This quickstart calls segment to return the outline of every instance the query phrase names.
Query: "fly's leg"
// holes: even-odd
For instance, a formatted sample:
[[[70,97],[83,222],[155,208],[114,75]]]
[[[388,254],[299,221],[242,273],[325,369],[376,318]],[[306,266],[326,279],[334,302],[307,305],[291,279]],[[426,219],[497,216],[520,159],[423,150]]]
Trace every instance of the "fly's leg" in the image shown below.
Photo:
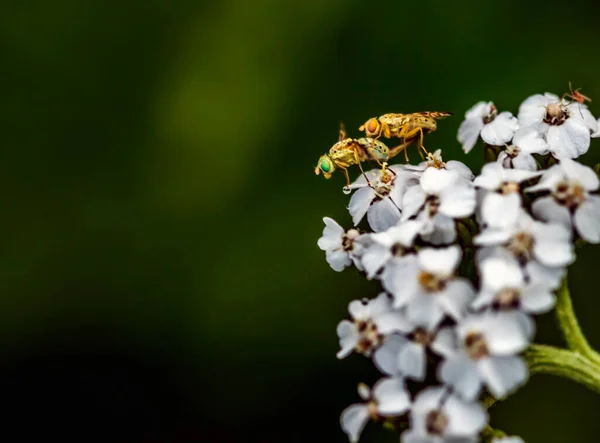
[[[389,155],[388,158],[390,159],[394,157],[398,154],[403,151],[404,153],[405,159],[408,164],[408,160],[409,161],[407,153],[407,148],[412,142],[413,141],[409,141],[401,144],[395,147],[390,149]]]

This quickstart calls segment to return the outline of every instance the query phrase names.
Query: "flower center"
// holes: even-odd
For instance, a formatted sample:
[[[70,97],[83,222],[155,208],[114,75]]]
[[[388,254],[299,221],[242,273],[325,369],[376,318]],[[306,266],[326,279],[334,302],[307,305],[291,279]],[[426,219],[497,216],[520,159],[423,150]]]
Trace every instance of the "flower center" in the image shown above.
[[[444,432],[448,425],[449,421],[448,417],[440,410],[433,410],[428,413],[426,417],[425,424],[426,430],[428,434],[437,435],[443,435]]]
[[[430,273],[424,271],[420,271],[419,275],[418,280],[421,285],[426,292],[437,292],[442,291],[445,287],[446,283],[445,279]]]
[[[434,217],[437,213],[439,209],[440,205],[440,200],[438,196],[434,195],[427,196],[427,200],[429,212],[430,217]]]
[[[357,327],[359,335],[359,339],[357,340],[356,349],[357,352],[368,356],[374,348],[380,345],[381,341],[381,337],[377,330],[376,326],[371,319],[366,320],[356,320],[355,323]]]
[[[357,229],[352,229],[345,233],[342,237],[342,247],[344,251],[351,251],[353,248],[353,243],[356,238],[360,235]]]
[[[505,195],[507,194],[514,193],[518,193],[520,192],[520,188],[519,183],[515,182],[505,182],[501,185],[500,189],[501,193]]]
[[[585,200],[586,195],[585,190],[581,185],[574,183],[565,181],[557,184],[554,189],[553,192],[554,197],[558,203],[566,207],[571,210],[577,209]]]
[[[566,108],[559,103],[551,103],[546,106],[546,113],[545,117],[543,121],[550,125],[559,125],[563,124],[566,119],[568,118],[568,114]]]
[[[501,310],[517,308],[519,304],[520,294],[518,290],[506,288],[497,293],[495,300],[495,305]]]
[[[420,327],[415,329],[413,333],[413,339],[415,342],[424,346],[428,346],[433,340],[434,339],[434,335],[429,333],[424,329]]]
[[[377,403],[373,400],[367,403],[367,412],[371,419],[376,420],[378,419],[378,412]]]
[[[485,357],[489,355],[488,347],[486,341],[484,337],[481,333],[475,332],[471,332],[465,336],[464,343],[467,354],[474,360],[478,360]]]
[[[505,150],[506,154],[511,157],[513,158],[519,155],[521,151],[519,147],[514,145],[509,145]]]
[[[410,250],[400,243],[395,243],[391,248],[391,252],[392,256],[399,257],[401,257],[405,255],[409,252],[409,251]]]
[[[490,110],[490,112],[482,117],[483,123],[486,124],[493,122],[497,115],[497,108],[492,103]]]
[[[518,259],[523,261],[527,261],[531,256],[534,244],[534,237],[530,234],[526,232],[521,232],[516,234],[510,239],[507,249]]]
[[[428,161],[427,159],[427,164],[429,167],[433,167],[437,169],[443,169],[447,166],[446,165],[443,161],[440,155],[436,152],[437,153],[428,153],[427,155]]]

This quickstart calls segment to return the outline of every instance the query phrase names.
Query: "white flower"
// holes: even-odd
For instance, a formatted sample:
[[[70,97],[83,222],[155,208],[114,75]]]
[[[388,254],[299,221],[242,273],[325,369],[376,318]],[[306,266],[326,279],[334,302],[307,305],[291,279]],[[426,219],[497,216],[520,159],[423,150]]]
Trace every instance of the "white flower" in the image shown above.
[[[520,127],[531,127],[541,134],[545,135],[548,147],[553,156],[557,158],[575,158],[587,152],[590,144],[590,135],[598,130],[598,123],[594,118],[585,105],[575,102],[568,102],[553,94],[545,93],[544,95],[538,94],[528,97],[520,106],[518,116]]]
[[[358,390],[359,394],[366,403],[355,404],[351,405],[344,410],[341,415],[340,422],[342,429],[348,436],[351,443],[358,442],[361,433],[369,419],[376,419],[380,417],[395,416],[399,416],[409,409],[411,404],[409,395],[405,387],[404,381],[400,378],[385,378],[378,381],[374,386],[372,392],[367,386],[360,384]]]
[[[363,174],[354,183],[347,187],[349,191],[356,189],[350,200],[348,208],[353,220],[354,226],[357,226],[366,214],[370,227],[376,232],[383,231],[396,224],[400,219],[402,211],[402,199],[407,187],[416,183],[418,179],[412,172],[406,171],[404,165],[394,165],[384,170],[373,170],[366,173],[370,183]]]
[[[418,394],[411,409],[410,416],[411,428],[403,433],[401,439],[402,443],[459,443],[476,442],[479,433],[487,423],[488,418],[487,414],[480,404],[466,402],[454,394],[449,394],[446,388],[440,387],[430,387]]]
[[[463,146],[463,150],[467,153],[471,151],[480,135],[484,142],[490,145],[501,146],[509,142],[519,127],[519,121],[509,112],[503,112],[498,114],[497,109],[492,102],[479,102],[468,110],[465,115],[465,120],[461,123],[458,133],[458,140]]]
[[[398,308],[406,306],[406,314],[410,320],[430,330],[436,327],[442,320],[446,314],[456,320],[460,319],[474,296],[474,291],[468,280],[453,275],[461,259],[461,249],[455,245],[450,247],[437,249],[429,248],[423,248],[415,255],[407,256],[394,267],[387,267],[381,277],[383,285],[394,297],[394,306]]]
[[[373,359],[375,364],[382,373],[392,376],[401,376],[414,379],[420,381],[424,380],[426,373],[427,354],[426,353],[427,349],[434,340],[437,332],[437,328],[431,329],[427,329],[427,325],[420,325],[413,323],[406,319],[406,329],[401,331],[402,335],[390,335],[383,345],[374,352]]]
[[[476,204],[475,191],[471,183],[461,179],[458,172],[444,169],[428,168],[423,172],[418,186],[412,186],[405,192],[402,204],[404,212],[402,219],[406,220],[415,217],[424,222],[424,228],[421,233],[424,239],[435,244],[451,243],[456,237],[456,233],[453,219],[467,217],[473,213]]]
[[[482,261],[480,265],[481,281],[481,291],[471,305],[475,310],[490,306],[503,311],[518,309],[528,313],[536,314],[546,312],[554,306],[555,298],[547,282],[526,283],[524,274],[519,266],[515,261],[497,257],[491,257]]]
[[[512,144],[504,150],[500,152],[497,161],[502,164],[505,168],[511,168],[532,171],[537,171],[537,164],[535,159],[531,154],[548,154],[548,148],[547,144],[543,137],[532,127],[525,127],[518,130],[513,137]]]
[[[545,172],[538,184],[527,189],[528,192],[551,191],[551,195],[536,199],[532,206],[533,214],[543,220],[559,222],[569,228],[573,226],[581,237],[591,243],[600,243],[600,197],[589,193],[598,190],[600,183],[597,175],[591,168],[569,159],[562,159],[559,164],[553,166]]]
[[[444,327],[439,333],[432,347],[446,358],[438,368],[440,380],[452,387],[465,399],[474,400],[480,392],[482,385],[486,385],[491,394],[498,398],[503,398],[525,382],[528,374],[526,365],[520,357],[513,355],[527,348],[529,338],[515,316],[492,316],[479,314],[465,318],[453,329]],[[449,346],[455,333],[456,347]]]
[[[556,223],[544,223],[535,221],[521,209],[519,196],[515,194],[504,196],[490,192],[486,197],[482,209],[482,217],[488,226],[473,238],[475,245],[486,246],[504,246],[523,265],[529,261],[535,260],[545,266],[554,267],[561,267],[571,264],[575,259],[570,231],[560,224]]]
[[[481,174],[474,179],[473,183],[475,187],[482,188],[491,191],[496,191],[503,194],[520,193],[520,183],[538,176],[543,173],[526,170],[504,168],[502,164],[492,162],[484,165],[482,169]]]
[[[353,321],[343,320],[337,325],[337,332],[341,350],[336,354],[339,359],[346,357],[353,351],[370,356],[373,350],[382,343],[384,334],[405,330],[409,327],[401,314],[393,310],[391,301],[385,293],[382,293],[374,299],[355,300],[349,303],[348,310]]]
[[[415,166],[409,164],[405,165],[406,170],[413,171],[421,173],[428,168],[444,169],[450,171],[454,171],[458,173],[461,178],[468,182],[473,180],[474,176],[470,168],[460,161],[452,160],[445,162],[443,161],[440,148],[433,153],[427,153],[427,160],[426,160]]]
[[[346,232],[336,221],[328,217],[324,217],[323,220],[325,224],[322,235],[317,242],[319,249],[326,251],[326,259],[332,269],[339,272],[353,263],[353,253],[355,246],[355,241],[360,235],[356,229],[351,229]]]
[[[422,223],[415,220],[402,221],[398,226],[393,226],[386,231],[373,234],[370,234],[368,239],[369,245],[365,247],[361,254],[361,262],[368,279],[374,278],[377,274],[389,264],[397,260],[401,260],[405,255],[411,252],[415,238],[422,228]]]

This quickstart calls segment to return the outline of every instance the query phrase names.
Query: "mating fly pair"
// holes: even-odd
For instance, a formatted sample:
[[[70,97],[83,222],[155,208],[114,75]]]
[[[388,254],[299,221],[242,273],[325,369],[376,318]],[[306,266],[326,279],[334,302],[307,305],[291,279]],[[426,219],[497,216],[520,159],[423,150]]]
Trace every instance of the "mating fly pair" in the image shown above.
[[[385,114],[377,118],[372,118],[360,126],[359,130],[364,132],[367,137],[358,139],[347,138],[345,128],[341,124],[338,142],[330,149],[329,153],[321,156],[315,170],[316,175],[323,173],[326,179],[330,178],[335,169],[342,169],[346,177],[347,186],[351,185],[347,169],[353,165],[358,165],[364,176],[361,163],[369,160],[376,161],[385,170],[389,160],[404,151],[405,158],[408,163],[408,156],[405,148],[418,139],[419,154],[423,157],[421,150],[428,153],[423,144],[424,134],[437,130],[437,119],[452,115],[452,113],[444,112],[420,112],[409,114]],[[391,149],[378,139],[382,136],[386,138],[400,138],[403,143]]]

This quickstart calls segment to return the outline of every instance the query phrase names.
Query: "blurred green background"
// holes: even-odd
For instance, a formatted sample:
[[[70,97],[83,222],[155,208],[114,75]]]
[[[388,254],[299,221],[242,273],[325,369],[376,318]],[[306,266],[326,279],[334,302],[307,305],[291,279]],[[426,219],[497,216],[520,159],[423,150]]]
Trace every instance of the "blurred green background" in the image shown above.
[[[337,123],[343,119],[352,136],[367,118],[387,112],[452,111],[457,115],[442,122],[425,144],[478,170],[483,158],[476,150],[467,159],[454,138],[464,112],[478,100],[493,100],[501,110],[517,111],[520,101],[536,92],[566,93],[569,81],[600,102],[599,10],[592,1],[406,2],[227,0],[221,2],[105,0],[32,0],[24,2],[3,2],[0,17],[2,159],[0,166],[2,216],[0,340],[4,412],[0,434],[21,433],[20,441],[30,434],[80,441],[215,442],[347,441],[338,424],[340,410],[358,399],[355,389],[359,381],[373,382],[378,377],[367,360],[354,356],[338,362],[335,329],[353,298],[376,295],[377,287],[351,270],[335,274],[316,245],[326,214],[349,226],[342,174],[327,181],[312,172],[318,159],[337,139]],[[540,376],[493,410],[492,423],[531,442],[597,442],[600,398],[567,381]],[[591,342],[600,347],[599,301],[594,277],[599,251],[587,246],[570,272],[577,311]],[[560,343],[551,314],[539,319],[539,342]],[[397,442],[397,438],[371,424],[363,436],[365,442]],[[597,139],[583,161],[591,165],[600,160]],[[600,115],[595,99],[591,111]]]

